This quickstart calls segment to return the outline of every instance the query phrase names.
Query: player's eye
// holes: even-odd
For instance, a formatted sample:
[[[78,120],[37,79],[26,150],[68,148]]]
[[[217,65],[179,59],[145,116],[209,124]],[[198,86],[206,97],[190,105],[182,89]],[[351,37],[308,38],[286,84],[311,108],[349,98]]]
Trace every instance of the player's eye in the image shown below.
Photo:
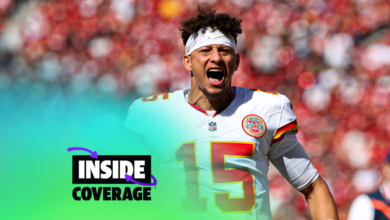
[[[220,51],[223,52],[231,52],[231,50],[227,48],[221,48]]]

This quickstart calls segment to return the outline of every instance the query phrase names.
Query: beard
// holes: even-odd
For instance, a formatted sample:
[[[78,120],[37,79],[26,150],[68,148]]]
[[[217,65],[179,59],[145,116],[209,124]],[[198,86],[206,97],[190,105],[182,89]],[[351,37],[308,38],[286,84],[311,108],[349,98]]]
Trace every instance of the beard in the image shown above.
[[[226,87],[224,87],[220,92],[216,93],[211,93],[206,90],[207,89],[202,88],[202,91],[206,96],[207,97],[214,99],[216,99],[222,97],[222,96],[225,92],[226,91]]]

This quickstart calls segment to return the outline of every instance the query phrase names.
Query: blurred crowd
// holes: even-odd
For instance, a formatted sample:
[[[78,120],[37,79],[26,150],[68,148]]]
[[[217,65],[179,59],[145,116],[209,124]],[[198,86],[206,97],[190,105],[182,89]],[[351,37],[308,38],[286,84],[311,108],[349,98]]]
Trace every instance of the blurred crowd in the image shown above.
[[[339,209],[340,219],[346,219],[351,201],[359,194],[375,190],[382,179],[377,168],[383,162],[390,143],[390,0],[384,0],[229,0],[208,0],[208,4],[222,12],[227,12],[242,19],[243,34],[238,37],[238,49],[241,56],[241,64],[233,79],[233,85],[280,92],[290,98],[299,122],[298,137],[318,170],[330,187]],[[56,92],[62,95],[90,92],[116,97],[126,97],[130,92],[145,96],[189,87],[189,74],[182,65],[184,49],[178,28],[180,21],[196,13],[197,0],[86,0],[30,1],[0,0],[0,90],[29,88],[31,100],[38,101],[48,93]],[[272,167],[269,173],[272,200],[271,205],[275,219],[307,219],[307,209],[303,197],[291,187]],[[316,83],[312,89],[302,89],[298,82],[299,75],[305,72],[312,72],[316,77]]]

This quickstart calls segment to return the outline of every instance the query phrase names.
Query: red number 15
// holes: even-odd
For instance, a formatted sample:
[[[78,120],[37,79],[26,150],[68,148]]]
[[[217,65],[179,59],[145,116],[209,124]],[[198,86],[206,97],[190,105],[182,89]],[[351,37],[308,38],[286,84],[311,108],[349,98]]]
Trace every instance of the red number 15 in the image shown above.
[[[255,197],[254,178],[246,167],[233,167],[227,168],[226,163],[226,157],[247,158],[253,157],[254,151],[254,144],[245,142],[210,142],[211,173],[212,181],[214,185],[242,183],[243,197],[231,197],[229,192],[215,193],[214,192],[215,204],[222,212],[251,212],[256,203]],[[199,177],[199,169],[196,162],[196,145],[195,141],[190,143],[185,143],[176,151],[175,155],[178,162],[183,162],[186,176],[186,180],[185,181],[187,190],[186,195],[188,197],[182,200],[182,209],[186,211],[207,211],[207,198],[200,198]]]

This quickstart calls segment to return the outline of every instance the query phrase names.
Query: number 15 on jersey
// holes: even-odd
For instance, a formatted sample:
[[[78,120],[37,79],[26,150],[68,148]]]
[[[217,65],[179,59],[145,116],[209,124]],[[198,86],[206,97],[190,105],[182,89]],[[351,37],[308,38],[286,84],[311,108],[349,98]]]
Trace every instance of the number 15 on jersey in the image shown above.
[[[232,184],[241,184],[242,188],[242,197],[234,197],[230,196],[230,192],[215,192],[213,204],[224,213],[243,213],[251,212],[256,205],[254,177],[250,172],[248,167],[239,166],[231,167],[227,167],[226,158],[228,157],[239,158],[252,158],[254,153],[255,146],[254,143],[246,142],[234,142],[210,141],[210,173],[213,185]],[[203,198],[200,196],[199,173],[199,168],[197,164],[196,150],[196,142],[188,142],[181,145],[175,153],[176,160],[183,163],[185,175],[186,193],[186,198],[182,199],[182,211],[207,211],[208,198]]]

